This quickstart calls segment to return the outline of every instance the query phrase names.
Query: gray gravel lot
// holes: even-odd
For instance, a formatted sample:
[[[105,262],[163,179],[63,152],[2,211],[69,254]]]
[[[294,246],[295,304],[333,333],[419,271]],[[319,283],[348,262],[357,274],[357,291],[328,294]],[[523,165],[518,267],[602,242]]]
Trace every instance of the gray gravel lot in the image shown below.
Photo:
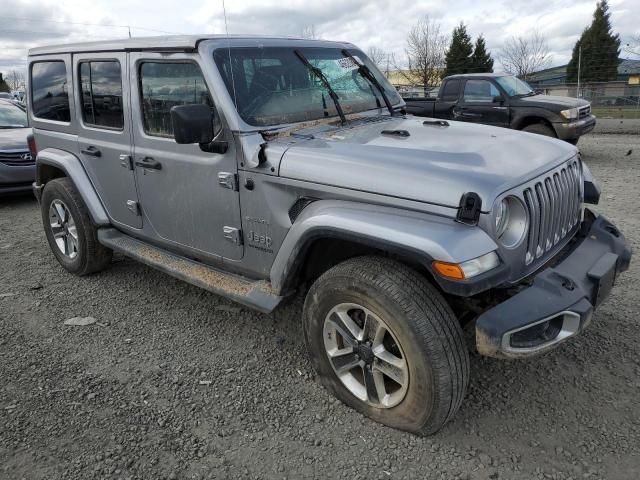
[[[68,274],[57,264],[46,243],[36,203],[31,197],[0,199],[0,479],[67,479],[300,478],[397,479],[401,478],[466,479],[636,479],[640,471],[640,270],[637,259],[620,279],[610,299],[599,310],[589,330],[553,352],[532,360],[508,362],[472,356],[471,387],[459,415],[436,436],[420,438],[373,423],[335,400],[315,380],[301,337],[299,298],[272,315],[258,314],[121,257],[102,274],[81,278]],[[584,157],[604,189],[599,211],[611,218],[632,242],[637,253],[640,236],[640,136],[590,135],[580,141]],[[99,323],[87,326],[65,326],[63,321],[76,316],[96,318]]]

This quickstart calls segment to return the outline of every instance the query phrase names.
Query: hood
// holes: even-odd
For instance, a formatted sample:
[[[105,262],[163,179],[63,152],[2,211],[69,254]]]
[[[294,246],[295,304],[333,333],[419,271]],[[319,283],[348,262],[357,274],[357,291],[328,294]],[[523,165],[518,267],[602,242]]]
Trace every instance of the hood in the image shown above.
[[[448,127],[422,125],[424,119],[409,116],[345,127],[314,134],[312,138],[295,143],[288,148],[281,159],[279,173],[282,177],[458,208],[462,193],[475,191],[482,199],[482,211],[489,211],[497,195],[537,176],[576,155],[578,149],[567,143],[551,138],[497,127],[450,121]],[[382,130],[406,130],[410,135],[405,137],[382,134]]]
[[[28,151],[27,136],[32,132],[32,128],[12,128],[10,129],[0,129],[0,151],[7,150],[21,150]]]
[[[585,106],[589,105],[589,102],[583,99],[577,98],[546,95],[534,95],[536,96],[522,97],[517,99],[527,105],[533,106],[537,106],[548,109],[552,106],[556,106],[558,112],[566,109]]]

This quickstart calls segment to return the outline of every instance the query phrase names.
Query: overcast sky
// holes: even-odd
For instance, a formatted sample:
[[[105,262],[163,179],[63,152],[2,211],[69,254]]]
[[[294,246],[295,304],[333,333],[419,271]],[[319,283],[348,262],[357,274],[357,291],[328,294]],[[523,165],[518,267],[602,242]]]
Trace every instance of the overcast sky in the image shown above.
[[[494,57],[506,38],[539,29],[547,39],[552,55],[552,66],[568,63],[572,47],[584,28],[589,25],[596,0],[449,0],[226,0],[229,33],[243,33],[299,36],[305,27],[313,25],[316,37],[349,41],[366,50],[373,45],[393,53],[402,61],[407,32],[418,18],[427,15],[441,23],[444,32],[448,34],[462,20],[473,37],[483,34]],[[134,37],[161,34],[147,29],[159,30],[171,33],[225,33],[222,0],[157,0],[142,2],[130,0],[3,0],[0,25],[0,71],[4,72],[24,65],[27,49],[33,46],[89,40],[127,37],[127,29],[103,25],[131,25]],[[613,26],[625,43],[634,35],[640,35],[640,0],[610,0]]]

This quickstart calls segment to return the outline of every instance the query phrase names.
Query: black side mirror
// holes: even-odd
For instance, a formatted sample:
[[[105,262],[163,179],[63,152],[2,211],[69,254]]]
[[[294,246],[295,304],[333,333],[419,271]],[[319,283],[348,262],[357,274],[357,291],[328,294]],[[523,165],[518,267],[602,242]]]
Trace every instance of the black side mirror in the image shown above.
[[[175,141],[179,144],[206,144],[211,142],[214,138],[213,123],[213,116],[211,108],[204,104],[186,104],[172,107],[170,112]]]
[[[217,119],[213,110],[208,106],[204,104],[186,104],[172,107],[170,111],[171,119],[176,143],[181,144],[191,144],[198,143],[201,149],[207,152],[224,154],[228,149],[228,142],[220,140],[216,140],[216,133],[214,127]]]
[[[504,100],[502,96],[500,95],[496,96],[494,96],[492,100],[494,104],[495,103],[502,103]]]

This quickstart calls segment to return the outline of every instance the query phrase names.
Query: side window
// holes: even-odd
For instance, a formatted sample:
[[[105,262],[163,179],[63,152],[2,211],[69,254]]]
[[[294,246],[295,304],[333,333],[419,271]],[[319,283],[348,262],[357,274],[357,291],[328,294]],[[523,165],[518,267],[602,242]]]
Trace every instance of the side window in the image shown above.
[[[461,85],[461,81],[457,79],[447,80],[443,89],[442,98],[443,101],[454,101],[458,99],[460,91]]]
[[[83,121],[89,125],[123,130],[124,122],[122,94],[121,67],[119,61],[92,61],[79,63],[79,77],[81,92],[81,100]]]
[[[144,62],[140,66],[139,74],[140,82],[140,93],[142,101],[143,130],[149,135],[173,138],[173,132],[170,115],[170,109],[177,105],[203,103],[213,108],[213,103],[200,69],[195,63]]]
[[[465,85],[464,94],[464,102],[470,102],[489,103],[493,101],[493,97],[500,96],[500,93],[493,83],[487,80],[467,80]]]
[[[65,122],[70,122],[70,111],[67,80],[67,73],[64,61],[42,61],[31,64],[31,95],[32,111],[34,116],[41,119]]]

